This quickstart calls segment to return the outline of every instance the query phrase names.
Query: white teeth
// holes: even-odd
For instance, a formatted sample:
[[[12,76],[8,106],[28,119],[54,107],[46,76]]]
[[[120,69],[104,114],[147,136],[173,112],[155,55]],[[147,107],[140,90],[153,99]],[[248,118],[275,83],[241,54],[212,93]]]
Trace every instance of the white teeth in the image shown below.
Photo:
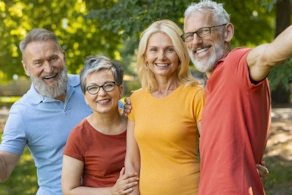
[[[164,67],[168,66],[168,64],[155,64],[160,67]]]
[[[50,75],[52,76],[47,76],[43,78],[48,79],[55,77],[57,75]]]
[[[197,54],[204,52],[208,50],[208,48],[203,48],[195,51],[197,52],[195,53],[199,53]]]
[[[98,103],[102,103],[101,104],[109,102],[111,100],[107,99],[109,100],[102,100],[98,101]]]

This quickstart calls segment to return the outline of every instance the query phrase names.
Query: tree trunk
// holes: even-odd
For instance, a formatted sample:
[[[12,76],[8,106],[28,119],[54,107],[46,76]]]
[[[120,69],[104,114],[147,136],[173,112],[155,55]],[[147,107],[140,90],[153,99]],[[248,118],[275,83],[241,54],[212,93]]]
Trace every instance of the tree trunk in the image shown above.
[[[291,7],[290,0],[277,0],[276,7],[276,36],[278,35],[285,29],[289,26],[291,22],[290,23],[291,11]],[[280,87],[282,86],[281,82],[278,87],[274,90],[271,92],[272,100],[273,105],[277,105],[286,104],[290,103],[290,92],[289,88],[287,91],[284,87]]]

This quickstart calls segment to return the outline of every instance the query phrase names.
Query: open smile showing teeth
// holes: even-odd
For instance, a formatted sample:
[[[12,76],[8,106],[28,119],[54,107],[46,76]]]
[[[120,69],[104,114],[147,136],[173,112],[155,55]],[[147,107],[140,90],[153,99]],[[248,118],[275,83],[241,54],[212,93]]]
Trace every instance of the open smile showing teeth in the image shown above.
[[[156,66],[163,67],[165,67],[169,65],[167,64],[156,64]]]
[[[53,74],[55,75],[49,75],[44,77],[44,79],[49,79],[53,78],[58,74]]]
[[[208,50],[210,48],[202,48],[195,51],[197,52],[195,53],[199,54],[204,52]]]
[[[101,100],[97,101],[97,103],[102,104],[108,103],[110,100],[111,99],[103,99],[105,100]]]

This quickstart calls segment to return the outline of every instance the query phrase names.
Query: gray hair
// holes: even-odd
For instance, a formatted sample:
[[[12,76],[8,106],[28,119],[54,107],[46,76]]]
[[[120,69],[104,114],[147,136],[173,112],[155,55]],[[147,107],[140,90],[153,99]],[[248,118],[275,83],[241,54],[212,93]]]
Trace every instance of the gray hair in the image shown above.
[[[41,28],[35,28],[29,32],[24,39],[20,42],[19,47],[22,54],[23,61],[24,59],[25,61],[24,56],[24,52],[28,44],[35,41],[45,41],[49,40],[53,41],[53,43],[57,46],[59,50],[63,52],[63,50],[59,43],[57,38],[55,34],[45,29]]]
[[[184,14],[184,20],[185,20],[190,16],[195,13],[201,11],[211,11],[213,14],[213,19],[218,23],[229,23],[230,21],[230,16],[223,7],[223,4],[221,3],[217,3],[211,0],[202,0],[198,3],[193,3],[189,5]]]
[[[80,78],[81,88],[84,94],[85,94],[86,90],[86,79],[88,75],[92,73],[97,72],[102,69],[108,69],[112,71],[114,78],[114,79],[118,86],[122,85],[123,79],[123,74],[124,72],[122,68],[116,63],[108,58],[104,56],[101,56],[97,55],[95,56],[89,56],[85,61],[85,65],[83,69],[81,70],[80,74]]]

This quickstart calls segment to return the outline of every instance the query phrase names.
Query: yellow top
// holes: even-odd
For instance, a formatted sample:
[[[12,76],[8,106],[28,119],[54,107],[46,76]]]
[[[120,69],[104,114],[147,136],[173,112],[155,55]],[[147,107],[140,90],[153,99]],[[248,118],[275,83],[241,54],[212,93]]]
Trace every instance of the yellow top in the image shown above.
[[[150,93],[140,89],[131,95],[132,109],[129,118],[135,122],[135,127],[134,134],[140,150],[141,161],[139,189],[141,195],[196,195],[198,189],[200,169],[198,159],[199,134],[197,128],[197,122],[201,120],[202,111],[205,101],[203,89],[196,86],[180,86],[171,94],[164,98],[155,98]]]

